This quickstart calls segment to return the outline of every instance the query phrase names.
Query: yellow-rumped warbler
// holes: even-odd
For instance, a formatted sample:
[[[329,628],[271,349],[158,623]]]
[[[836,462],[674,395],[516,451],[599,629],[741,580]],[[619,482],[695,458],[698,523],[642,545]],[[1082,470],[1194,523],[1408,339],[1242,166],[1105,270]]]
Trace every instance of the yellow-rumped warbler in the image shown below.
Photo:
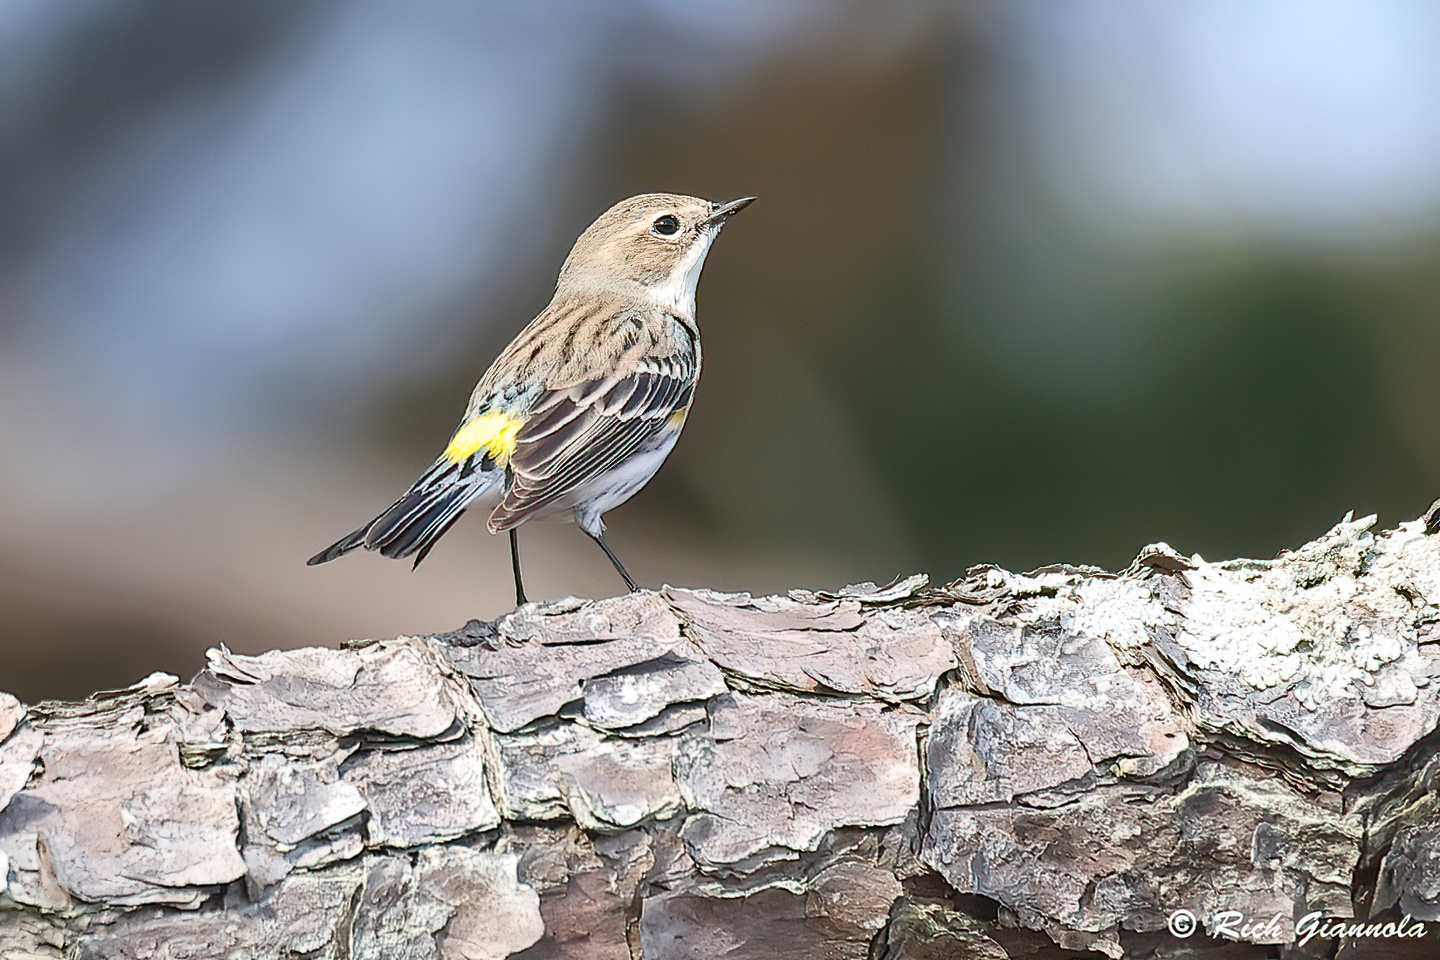
[[[485,506],[491,533],[509,530],[517,603],[525,603],[516,528],[528,519],[551,516],[576,522],[602,548],[631,591],[637,586],[604,539],[603,514],[631,497],[655,474],[679,437],[701,370],[701,348],[695,317],[695,289],[708,250],[728,218],[754,200],[745,198],[722,204],[682,195],[644,194],[615,204],[582,233],[562,266],[552,301],[495,360],[474,390],[461,423],[443,453],[408,491],[383,513],[309,560],[309,566],[327,562],[361,546],[391,558],[415,557],[416,566],[469,506]]]

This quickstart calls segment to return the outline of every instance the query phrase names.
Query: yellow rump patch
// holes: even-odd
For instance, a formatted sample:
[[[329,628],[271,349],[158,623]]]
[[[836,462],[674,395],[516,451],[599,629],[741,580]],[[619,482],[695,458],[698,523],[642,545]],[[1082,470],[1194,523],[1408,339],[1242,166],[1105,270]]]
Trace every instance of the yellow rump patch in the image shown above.
[[[459,463],[483,448],[500,465],[507,463],[515,447],[516,435],[522,424],[521,420],[502,412],[491,412],[476,417],[462,424],[450,441],[445,451],[445,456],[454,463]]]

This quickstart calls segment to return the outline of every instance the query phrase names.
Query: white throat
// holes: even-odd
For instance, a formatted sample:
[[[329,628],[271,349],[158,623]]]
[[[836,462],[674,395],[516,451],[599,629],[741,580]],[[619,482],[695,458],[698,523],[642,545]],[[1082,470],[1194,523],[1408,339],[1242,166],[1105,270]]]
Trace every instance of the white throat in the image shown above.
[[[707,253],[719,231],[718,227],[711,227],[702,234],[676,264],[668,276],[652,287],[654,294],[666,307],[672,307],[681,315],[694,320],[696,289]]]

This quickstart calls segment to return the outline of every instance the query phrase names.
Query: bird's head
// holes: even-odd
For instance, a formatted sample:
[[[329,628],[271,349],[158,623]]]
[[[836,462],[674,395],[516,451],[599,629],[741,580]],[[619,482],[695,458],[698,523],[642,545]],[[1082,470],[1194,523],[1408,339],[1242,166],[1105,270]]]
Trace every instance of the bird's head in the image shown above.
[[[561,269],[558,287],[574,289],[597,288],[650,295],[692,317],[696,286],[707,251],[729,217],[753,202],[753,196],[722,204],[690,196],[657,193],[634,196],[617,204],[600,216],[577,240]]]

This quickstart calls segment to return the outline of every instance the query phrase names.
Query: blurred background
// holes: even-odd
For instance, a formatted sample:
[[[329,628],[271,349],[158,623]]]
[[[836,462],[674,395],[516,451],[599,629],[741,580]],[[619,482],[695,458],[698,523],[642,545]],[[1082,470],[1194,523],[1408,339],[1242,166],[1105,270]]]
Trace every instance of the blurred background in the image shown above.
[[[640,581],[766,592],[890,578],[922,569],[943,582],[986,560],[1020,570],[1059,560],[1118,568],[1154,539],[1209,557],[1268,556],[1322,532],[1352,508],[1390,523],[1418,516],[1440,489],[1440,7],[1423,0],[829,2],[794,0],[464,2],[13,0],[0,4],[0,687],[31,701],[127,684],[157,668],[190,677],[217,642],[241,651],[446,630],[513,606],[506,542],[467,515],[418,570],[368,554],[309,570],[303,560],[384,508],[444,446],[481,371],[546,300],[571,241],[610,203],[641,190],[761,198],[717,242],[698,292],[707,366],[685,437],[648,490],[609,516],[612,544]],[[623,587],[601,553],[572,527],[526,525],[520,538],[532,597],[614,595]]]

